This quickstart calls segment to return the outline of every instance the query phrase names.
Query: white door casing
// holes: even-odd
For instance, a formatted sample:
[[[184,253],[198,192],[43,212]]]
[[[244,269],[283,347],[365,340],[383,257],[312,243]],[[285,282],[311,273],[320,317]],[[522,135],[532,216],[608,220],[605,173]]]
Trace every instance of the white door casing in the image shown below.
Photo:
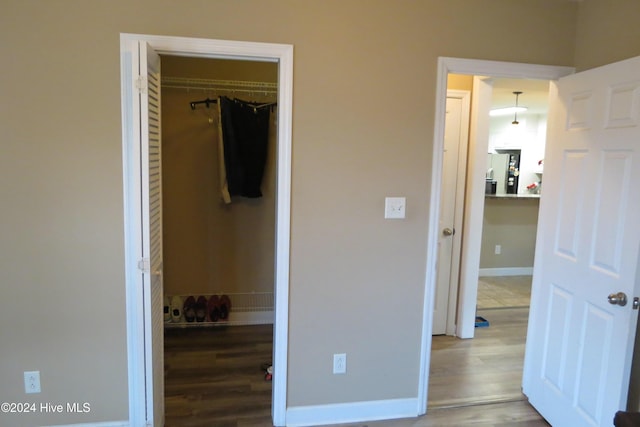
[[[443,168],[439,226],[440,233],[438,247],[437,283],[435,292],[433,334],[444,334],[455,335],[455,320],[460,258],[461,235],[464,200],[464,183],[466,168],[466,158],[469,123],[470,99],[470,91],[447,90],[446,117],[444,139]]]
[[[457,303],[458,311],[456,333],[457,337],[466,339],[474,337],[481,246],[485,199],[486,163],[489,141],[489,114],[493,90],[493,78],[481,76],[473,76],[473,99],[470,135],[469,162],[466,177],[466,190],[464,200],[464,220],[462,231],[463,242],[461,251],[460,284]]]
[[[148,298],[152,295],[144,293],[143,275],[139,268],[149,269],[149,282],[162,281],[161,268],[151,269],[152,261],[140,263],[143,252],[143,205],[142,198],[143,184],[141,167],[143,155],[142,146],[149,141],[143,137],[140,121],[142,112],[140,102],[136,101],[138,86],[145,83],[138,79],[139,63],[139,43],[145,43],[160,54],[195,57],[278,62],[278,107],[276,201],[276,240],[274,346],[273,364],[274,368],[272,410],[273,425],[282,426],[286,423],[286,402],[288,333],[290,218],[292,110],[293,70],[293,46],[289,45],[132,34],[120,34],[121,64],[121,97],[122,101],[125,261],[129,403],[129,421],[132,426],[147,425],[147,412],[154,412],[149,420],[163,420],[156,412],[162,410],[158,407],[146,409],[146,403],[153,390],[152,378],[156,367],[145,338],[145,327],[152,325],[162,327],[162,296],[160,300],[159,321],[152,317]]]
[[[432,162],[430,166],[431,174],[431,184],[429,204],[428,236],[426,260],[425,287],[423,306],[423,311],[418,392],[418,414],[424,414],[427,410],[428,387],[432,336],[434,294],[436,285],[437,242],[439,234],[439,203],[441,192],[441,180],[446,103],[447,79],[449,73],[483,76],[553,80],[572,73],[574,69],[570,67],[515,63],[457,58],[439,57],[438,62]],[[482,183],[473,183],[472,187],[467,183],[467,192],[473,191],[481,193],[482,206],[484,199],[484,175],[486,171],[486,153],[477,152],[474,139],[474,129],[478,112],[472,105],[471,118],[471,129],[469,141],[468,175],[482,175]],[[460,306],[458,311],[457,328],[464,322],[473,324],[475,320],[475,298],[465,306]],[[465,288],[470,283],[464,283],[461,277],[459,301],[464,298]],[[475,208],[465,203],[465,215]],[[482,154],[481,162],[475,159]],[[467,244],[463,241],[463,253]]]
[[[611,425],[616,410],[625,409],[638,313],[631,302],[640,290],[638,267],[640,256],[640,81],[640,56],[573,75],[552,84],[544,178],[546,183],[541,204],[534,270],[534,278],[524,372],[524,391],[534,406],[551,424],[560,426],[587,425],[592,426]],[[607,295],[624,291],[630,301],[624,306],[609,304]]]

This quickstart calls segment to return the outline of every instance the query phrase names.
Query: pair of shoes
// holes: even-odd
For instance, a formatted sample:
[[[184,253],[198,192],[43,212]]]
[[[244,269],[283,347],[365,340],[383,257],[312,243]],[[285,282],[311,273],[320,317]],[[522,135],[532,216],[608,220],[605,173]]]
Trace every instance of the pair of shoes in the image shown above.
[[[184,316],[186,321],[190,323],[195,322],[205,322],[207,315],[207,299],[203,296],[199,296],[196,301],[195,296],[189,296],[184,303]]]
[[[231,303],[230,299],[227,295],[223,295],[220,297],[217,295],[212,295],[208,301],[207,306],[208,315],[211,322],[216,322],[219,320],[228,320],[229,314],[231,307]]]
[[[195,311],[196,301],[194,297],[193,296],[189,296],[184,302],[183,309],[184,319],[185,317],[186,322],[191,323],[195,321],[196,315]]]

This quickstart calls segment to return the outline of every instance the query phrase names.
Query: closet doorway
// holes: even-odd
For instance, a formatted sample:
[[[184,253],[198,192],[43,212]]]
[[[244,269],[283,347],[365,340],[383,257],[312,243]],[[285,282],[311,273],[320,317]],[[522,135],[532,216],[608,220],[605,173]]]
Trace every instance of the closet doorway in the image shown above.
[[[278,63],[278,115],[277,138],[275,270],[274,285],[273,364],[274,370],[271,414],[274,425],[283,425],[286,411],[286,386],[287,380],[289,273],[291,163],[291,142],[293,49],[292,45],[133,34],[120,34],[123,141],[125,264],[127,304],[126,310],[129,399],[129,421],[133,424],[163,425],[164,416],[162,351],[153,350],[163,347],[163,265],[149,258],[149,220],[160,205],[151,203],[150,193],[157,194],[159,153],[156,135],[159,128],[150,119],[160,113],[156,95],[161,80],[160,55],[170,55],[198,58],[214,58]],[[162,232],[150,243],[162,251]],[[154,186],[148,185],[152,177]]]
[[[274,303],[276,196],[277,96],[278,63],[161,55],[163,248],[165,323],[165,413],[167,425],[177,425],[188,420],[190,414],[198,414],[198,420],[232,421],[239,418],[270,422],[271,404],[271,384],[266,372],[272,364]],[[225,181],[236,175],[225,160],[233,135],[222,129],[221,112],[227,114],[229,103],[248,111],[247,121],[238,122],[239,129],[258,127],[261,132],[250,141],[263,157],[253,165],[262,179],[253,185],[251,195],[229,197],[224,188]]]

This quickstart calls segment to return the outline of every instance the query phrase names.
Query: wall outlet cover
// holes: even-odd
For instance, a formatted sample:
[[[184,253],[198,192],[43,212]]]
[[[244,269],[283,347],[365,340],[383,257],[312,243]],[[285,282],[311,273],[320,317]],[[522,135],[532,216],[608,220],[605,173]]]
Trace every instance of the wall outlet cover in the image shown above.
[[[25,393],[41,393],[40,378],[40,371],[25,371],[24,374]]]
[[[342,353],[343,354],[334,354],[333,357],[333,374],[345,374],[346,372],[346,354]]]
[[[385,219],[404,219],[406,211],[406,197],[385,197]]]

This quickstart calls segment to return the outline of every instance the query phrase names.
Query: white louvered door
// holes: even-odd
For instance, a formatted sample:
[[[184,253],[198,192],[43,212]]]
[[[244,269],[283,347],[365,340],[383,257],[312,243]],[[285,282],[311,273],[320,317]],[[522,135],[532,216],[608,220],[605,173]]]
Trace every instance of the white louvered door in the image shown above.
[[[163,324],[163,261],[162,238],[162,176],[161,171],[160,56],[144,42],[139,42],[140,74],[139,82],[140,110],[140,140],[142,192],[142,245],[144,269],[143,279],[145,315],[145,350],[146,390],[146,406],[147,422],[156,427],[164,426],[164,367]]]
[[[638,264],[640,257],[640,70],[640,57],[586,71],[560,79],[556,86],[552,85],[544,175],[534,273],[534,279],[524,371],[524,391],[535,408],[554,426],[611,426],[616,410],[625,408],[638,314],[632,302],[640,290]],[[626,306],[607,296],[623,291],[629,299]]]

